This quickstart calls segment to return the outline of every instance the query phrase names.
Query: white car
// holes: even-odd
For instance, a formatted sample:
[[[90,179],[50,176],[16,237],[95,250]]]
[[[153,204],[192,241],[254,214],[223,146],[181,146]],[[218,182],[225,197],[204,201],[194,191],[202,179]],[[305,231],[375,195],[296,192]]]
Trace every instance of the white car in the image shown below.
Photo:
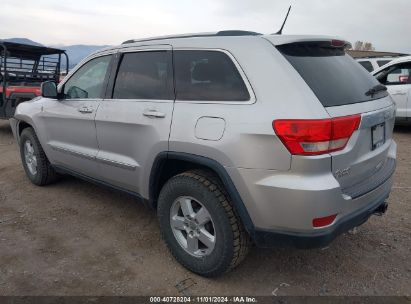
[[[399,57],[364,57],[362,58],[356,58],[356,61],[364,67],[370,73],[376,70],[380,67]]]
[[[411,121],[411,76],[410,78],[411,70],[411,56],[405,56],[392,61],[371,73],[379,80],[379,82],[387,87],[389,92],[396,104],[397,108],[397,121]]]

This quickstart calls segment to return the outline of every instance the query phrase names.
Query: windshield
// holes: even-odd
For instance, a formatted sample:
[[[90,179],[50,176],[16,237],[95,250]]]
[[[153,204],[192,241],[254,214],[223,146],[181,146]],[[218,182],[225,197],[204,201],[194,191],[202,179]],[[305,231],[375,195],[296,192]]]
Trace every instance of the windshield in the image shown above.
[[[383,91],[367,96],[366,92],[380,83],[351,57],[345,53],[343,49],[339,48],[334,48],[318,43],[295,43],[277,46],[277,48],[285,57],[297,71],[316,95],[324,107],[328,107],[344,105],[368,101],[387,96],[387,92]]]

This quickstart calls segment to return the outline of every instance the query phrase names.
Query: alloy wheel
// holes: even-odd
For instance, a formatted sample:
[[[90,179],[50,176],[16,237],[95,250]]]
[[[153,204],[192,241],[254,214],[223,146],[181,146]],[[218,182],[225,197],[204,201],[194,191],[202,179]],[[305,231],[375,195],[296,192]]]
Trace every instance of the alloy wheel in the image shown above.
[[[191,197],[183,196],[177,198],[173,203],[170,210],[170,224],[174,235],[179,244],[189,254],[196,257],[203,257],[211,254],[215,246],[216,240],[216,234],[213,221],[209,212],[202,203]]]
[[[29,171],[33,176],[37,174],[37,157],[35,154],[34,148],[30,140],[26,140],[26,141],[24,144],[24,156],[26,165]]]

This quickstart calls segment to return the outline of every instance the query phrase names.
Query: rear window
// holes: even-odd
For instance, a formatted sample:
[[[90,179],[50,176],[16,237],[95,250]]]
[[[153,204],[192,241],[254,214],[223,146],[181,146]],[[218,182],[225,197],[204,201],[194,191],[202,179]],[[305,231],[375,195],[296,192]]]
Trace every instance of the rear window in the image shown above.
[[[345,53],[343,49],[339,48],[332,48],[319,43],[294,43],[277,46],[279,50],[297,71],[305,81],[323,105],[326,107],[338,106],[368,101],[387,96],[387,92],[381,91],[376,94],[367,96],[366,92],[380,83],[350,56]]]
[[[224,53],[219,51],[187,50],[176,50],[174,54],[176,93],[176,99],[181,100],[210,101],[246,101],[250,99],[249,93],[236,67],[230,58]]]

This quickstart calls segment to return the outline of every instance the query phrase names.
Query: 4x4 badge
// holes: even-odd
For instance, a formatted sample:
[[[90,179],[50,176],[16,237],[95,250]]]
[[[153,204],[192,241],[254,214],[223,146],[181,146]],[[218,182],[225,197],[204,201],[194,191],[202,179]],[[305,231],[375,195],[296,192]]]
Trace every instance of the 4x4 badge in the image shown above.
[[[335,174],[337,178],[342,178],[344,176],[348,175],[350,172],[351,168],[350,167],[343,169],[339,169],[335,171]]]

